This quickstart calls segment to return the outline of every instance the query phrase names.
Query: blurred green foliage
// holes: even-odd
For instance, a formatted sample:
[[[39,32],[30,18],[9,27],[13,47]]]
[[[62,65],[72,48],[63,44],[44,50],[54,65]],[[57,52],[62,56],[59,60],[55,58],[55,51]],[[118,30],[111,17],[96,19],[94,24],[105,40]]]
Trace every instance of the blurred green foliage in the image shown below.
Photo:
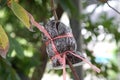
[[[35,28],[34,29],[35,32],[31,32],[26,29],[22,22],[21,23],[6,4],[5,4],[7,0],[0,0],[0,24],[4,26],[4,28],[7,33],[9,37],[10,44],[10,48],[6,59],[2,59],[4,58],[0,57],[0,80],[29,80],[32,76],[33,70],[34,72],[35,67],[42,63],[42,61],[40,61],[41,51],[40,52],[40,47],[42,44],[41,36],[41,32]],[[92,34],[88,38],[84,38],[84,45],[88,46],[87,45],[93,40],[93,35],[97,40],[97,37],[102,33],[99,33],[99,25],[103,25],[105,34],[112,34],[113,36],[112,40],[115,40],[117,44],[120,40],[120,32],[118,31],[119,25],[116,23],[114,23],[114,19],[115,20],[112,16],[110,19],[107,15],[107,13],[103,13],[96,22],[93,23],[90,18],[91,14],[83,14],[81,15],[77,14],[77,16],[81,16],[83,17],[78,17],[87,25],[83,28],[85,29]],[[38,22],[42,22],[46,23],[47,20],[52,16],[50,7],[49,0],[19,0],[19,4],[23,6],[26,10],[32,14]],[[95,75],[99,77],[104,77],[110,80],[115,80],[115,78],[110,78],[110,75],[116,74],[119,72],[118,65],[111,61],[110,60],[108,64],[96,63],[95,61],[95,57],[92,55],[90,50],[86,48],[85,47],[85,52],[90,58],[92,63],[99,67],[103,71],[99,74],[98,74],[91,70],[92,69],[86,71],[85,75],[92,72]],[[77,12],[77,10],[72,3],[73,3],[74,0],[60,0],[56,2],[63,8],[64,12],[65,11],[69,14],[69,18],[71,15],[75,15]],[[61,74],[61,70],[56,73]],[[84,6],[83,8],[84,10],[87,6],[82,5]],[[117,51],[115,55],[116,57],[118,52],[118,51]]]

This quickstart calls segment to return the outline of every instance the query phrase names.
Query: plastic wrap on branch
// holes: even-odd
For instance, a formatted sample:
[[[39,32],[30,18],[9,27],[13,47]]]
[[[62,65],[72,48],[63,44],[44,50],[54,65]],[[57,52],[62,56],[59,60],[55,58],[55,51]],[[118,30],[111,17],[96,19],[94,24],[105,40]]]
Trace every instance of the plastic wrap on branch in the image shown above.
[[[47,32],[49,36],[49,37],[44,34],[43,35],[43,40],[46,44],[46,50],[48,55],[52,62],[52,66],[55,68],[59,67],[61,66],[63,70],[63,80],[66,80],[66,71],[65,69],[67,64],[68,66],[68,61],[67,63],[68,59],[73,65],[81,63],[83,61],[89,64],[93,69],[94,70],[98,72],[100,72],[100,69],[93,65],[81,54],[79,53],[81,52],[76,51],[77,45],[76,47],[76,42],[72,34],[72,31],[70,27],[68,27],[59,21],[52,20],[50,21],[45,25],[45,29]]]
[[[43,34],[43,39],[46,43],[46,48],[48,55],[52,61],[53,67],[56,67],[61,66],[63,65],[59,62],[59,58],[55,58],[54,56],[56,56],[57,54],[61,54],[59,55],[63,56],[64,52],[68,51],[71,51],[75,54],[77,54],[83,57],[83,55],[78,53],[76,50],[77,46],[76,47],[76,42],[72,34],[72,31],[70,27],[68,27],[62,23],[58,21],[59,22],[52,20],[48,22],[45,26],[45,28],[52,39],[52,41],[46,36]],[[66,54],[68,58],[72,63],[73,64],[77,64],[81,62],[83,61],[81,60],[80,59],[76,57],[71,54],[69,54],[69,52],[66,53],[68,54]],[[55,47],[57,52],[55,52],[55,51],[52,46],[53,46],[53,44],[54,42]],[[52,42],[53,40],[53,43]]]

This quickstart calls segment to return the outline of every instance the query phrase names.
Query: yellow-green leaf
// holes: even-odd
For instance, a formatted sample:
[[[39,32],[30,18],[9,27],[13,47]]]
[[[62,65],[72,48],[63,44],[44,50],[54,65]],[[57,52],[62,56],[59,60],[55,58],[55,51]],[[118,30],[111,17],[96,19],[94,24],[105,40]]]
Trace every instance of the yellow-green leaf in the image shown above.
[[[31,25],[28,13],[27,12],[23,7],[16,2],[15,1],[11,1],[11,6],[10,7],[14,13],[24,24],[28,29],[31,29]]]
[[[4,30],[0,24],[0,55],[5,58],[6,54],[8,50],[9,45],[9,41],[7,36]]]

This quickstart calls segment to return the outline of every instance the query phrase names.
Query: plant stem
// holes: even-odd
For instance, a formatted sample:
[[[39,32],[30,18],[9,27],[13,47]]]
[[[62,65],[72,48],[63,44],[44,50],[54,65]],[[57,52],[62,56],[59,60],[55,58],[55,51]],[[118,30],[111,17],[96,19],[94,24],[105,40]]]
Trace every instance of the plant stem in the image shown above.
[[[55,8],[54,4],[54,0],[51,0],[51,7],[55,20],[58,21],[58,19]]]
[[[76,72],[72,64],[68,58],[66,57],[68,64],[75,78],[75,80],[80,80],[79,77]]]

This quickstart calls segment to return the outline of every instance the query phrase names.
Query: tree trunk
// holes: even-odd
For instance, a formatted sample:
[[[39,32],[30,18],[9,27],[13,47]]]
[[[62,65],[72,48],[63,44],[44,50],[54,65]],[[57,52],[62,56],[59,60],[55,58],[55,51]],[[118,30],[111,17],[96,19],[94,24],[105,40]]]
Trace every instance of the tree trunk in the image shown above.
[[[43,62],[35,68],[33,75],[31,80],[41,80],[41,78],[42,78],[46,67],[47,61],[47,55],[45,47],[44,43],[40,49],[41,52],[40,57],[40,62]]]
[[[82,50],[82,45],[81,32],[81,24],[80,26],[81,23],[79,19],[78,19],[76,15],[78,15],[78,18],[81,12],[81,0],[74,0],[74,4],[79,13],[77,13],[71,16],[70,20],[70,24],[72,28],[74,37],[75,37],[77,45],[77,50],[81,52]],[[82,66],[77,66],[79,67],[75,67],[75,69],[80,79],[81,80],[83,80],[83,75]]]

